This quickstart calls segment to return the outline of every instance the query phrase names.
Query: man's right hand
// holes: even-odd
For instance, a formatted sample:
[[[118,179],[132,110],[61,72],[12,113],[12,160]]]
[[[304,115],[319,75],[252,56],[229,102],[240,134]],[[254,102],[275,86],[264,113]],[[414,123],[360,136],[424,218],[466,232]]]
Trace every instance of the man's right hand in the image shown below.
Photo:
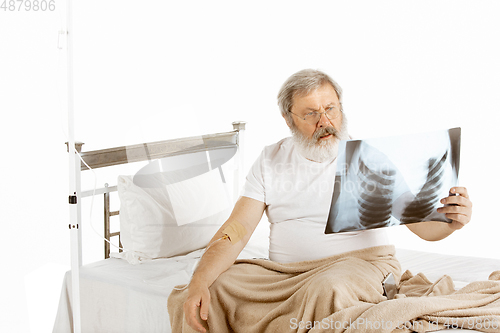
[[[198,318],[201,318],[201,320],[206,321],[208,317],[208,313],[210,301],[210,293],[207,287],[203,285],[194,283],[196,284],[191,283],[188,288],[188,296],[186,301],[183,306],[185,319],[187,324],[194,329],[199,332],[206,332],[205,328]],[[197,316],[198,308],[199,308],[200,317]]]
[[[183,307],[185,320],[188,325],[196,331],[205,333],[207,325],[206,321],[208,317],[210,298],[209,288],[222,272],[226,271],[234,262],[248,241],[259,222],[262,216],[266,206],[263,202],[246,197],[240,197],[236,204],[230,217],[221,227],[212,239],[210,243],[211,244],[202,257],[188,287],[188,296]],[[234,221],[237,221],[244,226],[247,232],[240,240],[233,243],[229,241],[225,241],[217,242],[225,235],[223,231]]]

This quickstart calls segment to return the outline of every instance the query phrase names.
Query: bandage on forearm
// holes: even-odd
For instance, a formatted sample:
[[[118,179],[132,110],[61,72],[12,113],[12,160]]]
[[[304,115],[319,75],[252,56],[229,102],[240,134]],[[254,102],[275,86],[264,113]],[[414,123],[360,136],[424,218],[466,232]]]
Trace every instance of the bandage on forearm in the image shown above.
[[[231,243],[234,244],[238,242],[246,235],[247,231],[245,227],[238,222],[239,221],[233,220],[222,232],[226,235],[227,235]]]

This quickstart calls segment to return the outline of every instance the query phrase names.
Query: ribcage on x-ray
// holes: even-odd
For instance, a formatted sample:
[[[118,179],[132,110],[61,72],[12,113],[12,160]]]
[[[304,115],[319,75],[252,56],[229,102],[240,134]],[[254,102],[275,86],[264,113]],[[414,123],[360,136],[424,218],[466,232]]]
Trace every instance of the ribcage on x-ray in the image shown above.
[[[394,187],[396,173],[394,169],[389,169],[378,171],[372,171],[360,158],[359,163],[359,170],[357,175],[360,180],[362,190],[358,200],[358,208],[360,223],[366,228],[374,228],[386,226],[391,217],[392,201],[392,195]]]
[[[401,222],[406,223],[418,222],[431,214],[435,208],[435,206],[439,199],[439,194],[443,185],[443,177],[445,169],[445,162],[449,153],[447,151],[440,160],[433,158],[429,159],[428,164],[428,172],[426,181],[414,200],[406,207],[401,216]]]

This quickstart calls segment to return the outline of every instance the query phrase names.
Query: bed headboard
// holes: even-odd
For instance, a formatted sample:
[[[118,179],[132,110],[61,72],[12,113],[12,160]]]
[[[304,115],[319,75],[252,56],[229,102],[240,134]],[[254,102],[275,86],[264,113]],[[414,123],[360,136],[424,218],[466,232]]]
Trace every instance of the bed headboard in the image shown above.
[[[246,123],[242,121],[232,122],[233,130],[228,132],[176,139],[139,144],[85,152],[81,152],[82,143],[75,144],[76,149],[80,154],[83,160],[80,165],[81,171],[106,167],[136,162],[149,161],[174,156],[205,151],[210,151],[235,147],[236,149],[236,167],[234,175],[233,188],[233,196],[236,198],[239,192],[239,187],[243,180],[243,160],[244,132]],[[110,206],[110,193],[117,191],[117,186],[110,186],[106,183],[103,188],[94,189],[81,192],[80,197],[88,197],[94,195],[103,195],[104,199],[104,248],[104,257],[109,259],[111,250],[110,245],[111,239],[117,237],[120,248],[122,247],[120,239],[120,232],[111,232],[111,217],[119,215],[119,211],[111,211]]]

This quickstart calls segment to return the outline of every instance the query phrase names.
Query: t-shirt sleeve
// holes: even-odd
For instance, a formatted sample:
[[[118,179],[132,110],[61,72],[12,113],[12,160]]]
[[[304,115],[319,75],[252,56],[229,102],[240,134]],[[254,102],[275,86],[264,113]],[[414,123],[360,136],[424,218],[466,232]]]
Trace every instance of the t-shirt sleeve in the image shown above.
[[[252,166],[246,178],[245,184],[243,188],[242,195],[265,203],[266,201],[265,188],[263,171],[264,169],[264,153],[263,151]]]

